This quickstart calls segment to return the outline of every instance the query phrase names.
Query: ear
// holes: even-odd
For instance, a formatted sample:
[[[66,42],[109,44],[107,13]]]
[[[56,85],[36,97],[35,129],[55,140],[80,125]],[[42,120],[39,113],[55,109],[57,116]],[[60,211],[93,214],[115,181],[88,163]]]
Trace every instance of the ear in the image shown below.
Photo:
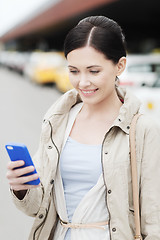
[[[126,64],[126,57],[121,57],[118,62],[117,65],[117,76],[121,75],[124,70],[125,70]]]

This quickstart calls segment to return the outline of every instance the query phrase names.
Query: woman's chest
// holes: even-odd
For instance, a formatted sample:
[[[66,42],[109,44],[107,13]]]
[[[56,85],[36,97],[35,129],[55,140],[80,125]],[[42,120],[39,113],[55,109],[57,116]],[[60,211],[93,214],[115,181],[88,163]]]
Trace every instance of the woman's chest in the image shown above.
[[[109,129],[111,127],[111,123],[107,123],[106,121],[101,121],[89,119],[84,121],[82,120],[77,119],[74,123],[71,130],[70,135],[72,138],[79,142],[86,144],[101,144],[103,141],[104,137],[106,133]]]

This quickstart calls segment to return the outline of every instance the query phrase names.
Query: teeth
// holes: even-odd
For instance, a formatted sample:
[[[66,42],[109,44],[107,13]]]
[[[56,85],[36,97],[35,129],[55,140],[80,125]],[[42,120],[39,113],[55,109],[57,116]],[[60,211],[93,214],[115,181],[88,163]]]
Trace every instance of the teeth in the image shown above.
[[[92,93],[96,90],[92,91],[81,91],[86,94]]]

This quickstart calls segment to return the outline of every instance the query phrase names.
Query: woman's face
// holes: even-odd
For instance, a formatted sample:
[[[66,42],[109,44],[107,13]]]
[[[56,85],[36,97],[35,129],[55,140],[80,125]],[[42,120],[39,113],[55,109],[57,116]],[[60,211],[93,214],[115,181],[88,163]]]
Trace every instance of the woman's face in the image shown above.
[[[85,47],[79,48],[70,52],[67,56],[69,72],[69,77],[72,85],[79,93],[83,102],[90,104],[96,104],[101,102],[106,101],[115,94],[115,82],[116,76],[118,76],[122,67],[122,64],[115,64],[110,60],[106,59],[105,55],[99,52],[92,47],[87,46]]]

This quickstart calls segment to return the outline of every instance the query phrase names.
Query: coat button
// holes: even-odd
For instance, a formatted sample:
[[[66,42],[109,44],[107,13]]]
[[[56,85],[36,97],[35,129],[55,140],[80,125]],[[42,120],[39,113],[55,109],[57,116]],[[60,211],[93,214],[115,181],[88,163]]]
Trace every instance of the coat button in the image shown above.
[[[127,126],[127,129],[130,129],[130,126]]]
[[[39,219],[41,219],[45,216],[42,214],[41,214],[39,215]]]
[[[52,149],[52,145],[51,147],[49,144],[48,149]]]
[[[108,190],[108,194],[111,194],[112,191],[110,190]]]
[[[54,179],[51,179],[50,184],[53,184],[54,183]]]
[[[43,122],[44,124],[48,124],[48,120],[44,119]]]
[[[112,228],[112,231],[115,232],[116,232],[116,228]]]

